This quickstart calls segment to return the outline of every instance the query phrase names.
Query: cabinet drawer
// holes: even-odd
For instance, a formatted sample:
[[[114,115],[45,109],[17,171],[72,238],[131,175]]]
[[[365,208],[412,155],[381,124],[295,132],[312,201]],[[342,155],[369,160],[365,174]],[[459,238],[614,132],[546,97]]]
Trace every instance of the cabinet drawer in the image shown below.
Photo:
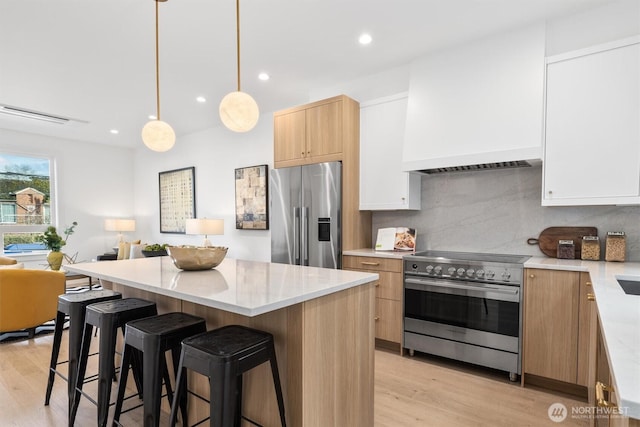
[[[347,256],[343,256],[343,269],[352,269],[374,271],[376,272],[381,271],[387,271],[401,273],[402,271],[402,259],[395,259],[375,257]]]
[[[382,298],[376,298],[375,323],[375,334],[376,338],[398,343],[401,343],[402,339],[402,307],[401,302]]]

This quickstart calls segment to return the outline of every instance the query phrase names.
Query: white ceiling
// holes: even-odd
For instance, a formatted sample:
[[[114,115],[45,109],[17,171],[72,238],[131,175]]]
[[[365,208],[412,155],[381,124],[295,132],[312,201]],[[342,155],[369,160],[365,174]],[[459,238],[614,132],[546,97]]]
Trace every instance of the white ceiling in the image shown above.
[[[404,65],[432,50],[548,18],[570,14],[613,1],[602,0],[241,0],[241,52],[242,90],[251,94],[265,113],[307,102],[309,91]],[[134,147],[139,146],[141,128],[155,111],[154,18],[155,2],[151,0],[0,0],[0,103],[86,121],[72,126],[44,123],[31,120],[0,117],[0,127],[84,141]],[[235,34],[235,0],[170,0],[160,4],[160,60],[161,118],[173,126],[178,136],[221,124],[217,111],[219,101],[227,93],[236,89]],[[365,47],[358,45],[357,38],[362,31],[372,33],[374,43]],[[268,82],[258,81],[257,73],[267,71],[272,76]],[[194,100],[200,94],[208,101],[201,105]],[[119,129],[119,135],[109,134],[110,129]]]

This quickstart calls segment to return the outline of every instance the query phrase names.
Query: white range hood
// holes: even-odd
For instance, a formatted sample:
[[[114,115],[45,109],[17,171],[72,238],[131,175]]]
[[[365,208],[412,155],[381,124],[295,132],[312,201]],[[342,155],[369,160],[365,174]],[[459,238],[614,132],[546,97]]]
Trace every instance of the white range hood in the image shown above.
[[[512,32],[500,34],[434,53],[412,64],[411,71],[402,167],[403,171],[417,171],[428,173],[435,171],[489,169],[499,167],[517,167],[541,160],[542,152],[545,34],[544,23]]]

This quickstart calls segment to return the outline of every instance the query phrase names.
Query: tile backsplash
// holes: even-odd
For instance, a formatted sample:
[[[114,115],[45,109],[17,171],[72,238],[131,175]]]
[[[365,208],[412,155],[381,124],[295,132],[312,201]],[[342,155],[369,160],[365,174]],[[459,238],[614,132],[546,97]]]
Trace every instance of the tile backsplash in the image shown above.
[[[603,249],[607,231],[624,231],[626,235],[626,259],[630,261],[640,261],[640,206],[601,206],[541,207],[541,165],[527,168],[451,173],[422,177],[422,209],[418,211],[381,211],[373,213],[372,229],[374,242],[377,229],[394,226],[405,226],[417,229],[417,251],[428,249],[516,254],[544,256],[537,246],[526,244],[529,237],[537,238],[541,231],[550,226],[597,226]]]

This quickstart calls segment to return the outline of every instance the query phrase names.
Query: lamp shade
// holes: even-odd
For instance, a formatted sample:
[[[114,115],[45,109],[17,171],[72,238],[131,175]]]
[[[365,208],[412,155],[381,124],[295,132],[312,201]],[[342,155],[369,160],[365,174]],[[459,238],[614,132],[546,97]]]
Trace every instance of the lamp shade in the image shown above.
[[[200,219],[186,219],[186,234],[195,235],[224,235],[224,220],[220,219],[211,219],[204,218]]]
[[[222,100],[219,106],[219,111],[220,117],[224,125],[229,129],[236,132],[246,132],[252,129],[257,123],[259,116],[259,108],[255,100],[247,93],[239,91],[234,91],[226,95]]]
[[[151,150],[159,152],[166,152],[174,146],[176,138],[175,133],[171,126],[165,122],[160,120],[151,120],[142,128],[142,139],[145,145]]]
[[[135,220],[129,219],[105,219],[104,227],[106,231],[127,232],[131,231],[135,231]]]

